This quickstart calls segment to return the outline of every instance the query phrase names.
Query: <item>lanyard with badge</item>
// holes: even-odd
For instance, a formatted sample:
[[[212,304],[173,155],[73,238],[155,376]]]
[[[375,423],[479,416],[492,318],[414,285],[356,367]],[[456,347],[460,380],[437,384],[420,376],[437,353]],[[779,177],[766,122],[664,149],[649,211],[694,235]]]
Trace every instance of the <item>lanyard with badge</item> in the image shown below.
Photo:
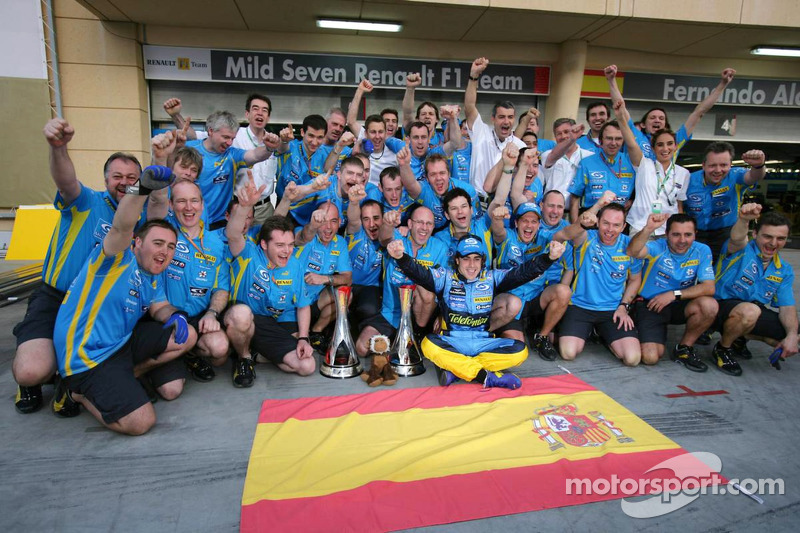
[[[185,232],[183,227],[181,226],[180,230],[185,239],[199,252],[202,257],[204,266],[207,263],[211,263],[207,255],[204,250],[205,250],[203,242],[203,233],[202,228],[199,238],[200,242],[200,246],[199,248],[192,238]]]
[[[673,207],[675,198],[677,194],[675,191],[676,187],[675,180],[676,168],[673,160],[665,172],[660,162],[656,161],[655,166],[657,182],[657,196],[660,196],[662,192],[663,192],[669,206]],[[666,186],[671,180],[671,188],[667,191]]]

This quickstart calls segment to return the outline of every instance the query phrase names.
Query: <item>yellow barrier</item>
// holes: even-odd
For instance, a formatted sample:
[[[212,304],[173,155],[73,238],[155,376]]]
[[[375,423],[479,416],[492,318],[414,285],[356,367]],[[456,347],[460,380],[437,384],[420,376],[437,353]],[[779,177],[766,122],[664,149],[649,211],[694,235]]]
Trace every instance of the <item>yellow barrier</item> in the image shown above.
[[[17,210],[8,251],[6,255],[6,260],[44,260],[48,246],[59,217],[59,212],[51,205],[43,204],[35,205],[20,206]]]

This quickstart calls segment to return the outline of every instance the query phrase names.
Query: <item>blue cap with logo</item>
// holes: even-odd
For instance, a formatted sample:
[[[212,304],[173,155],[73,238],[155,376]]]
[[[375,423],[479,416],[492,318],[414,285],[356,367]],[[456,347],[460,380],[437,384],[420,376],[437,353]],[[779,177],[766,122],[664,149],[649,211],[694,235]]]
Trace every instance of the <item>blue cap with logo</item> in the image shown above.
[[[524,215],[531,212],[536,213],[539,219],[543,218],[541,210],[539,206],[533,202],[526,202],[519,205],[516,209],[514,213],[514,218],[517,219],[521,218]]]
[[[471,254],[478,254],[485,258],[486,254],[485,246],[482,241],[477,237],[473,235],[468,235],[463,237],[458,241],[456,249],[456,257],[464,257]]]

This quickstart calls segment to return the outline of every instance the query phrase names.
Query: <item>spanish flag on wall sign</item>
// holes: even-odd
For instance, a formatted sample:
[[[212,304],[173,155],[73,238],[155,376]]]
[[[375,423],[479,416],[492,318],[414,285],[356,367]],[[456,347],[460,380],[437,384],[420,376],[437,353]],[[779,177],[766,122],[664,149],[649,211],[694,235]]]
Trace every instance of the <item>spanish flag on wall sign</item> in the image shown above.
[[[519,390],[482,389],[474,385],[384,391],[347,396],[265,401],[260,414],[243,493],[241,531],[385,531],[441,524],[619,498],[626,494],[588,494],[568,488],[568,481],[620,478],[669,480],[675,472],[651,467],[686,452],[615,401],[572,375],[527,379]],[[698,470],[709,471],[698,462]]]

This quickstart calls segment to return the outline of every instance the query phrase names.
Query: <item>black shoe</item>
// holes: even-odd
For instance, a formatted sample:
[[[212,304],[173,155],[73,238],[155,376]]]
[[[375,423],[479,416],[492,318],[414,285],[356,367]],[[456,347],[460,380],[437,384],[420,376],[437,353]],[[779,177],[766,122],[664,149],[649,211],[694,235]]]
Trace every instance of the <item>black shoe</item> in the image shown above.
[[[693,346],[689,346],[678,344],[674,347],[671,359],[681,364],[690,371],[702,373],[707,371],[708,369],[706,364],[700,360],[695,351]]]
[[[695,344],[699,345],[703,345],[703,346],[711,344],[711,337],[715,331],[710,329],[701,334],[695,342]]]
[[[733,358],[734,352],[732,348],[723,348],[718,341],[714,346],[712,354],[712,359],[719,370],[731,376],[739,376],[742,374],[742,370],[737,361]]]
[[[751,360],[753,356],[751,352],[746,345],[747,339],[743,337],[738,337],[740,338],[735,339],[731,345],[731,347],[734,351],[736,356],[746,360]]]
[[[233,381],[233,385],[238,388],[248,388],[252,386],[256,376],[255,377],[254,363],[252,359],[246,358],[241,358],[234,364]]]
[[[71,418],[80,415],[80,407],[78,403],[73,400],[69,391],[60,376],[57,376],[55,383],[55,391],[53,399],[52,408],[55,415],[62,418]]]
[[[550,341],[548,337],[538,334],[534,334],[532,341],[532,345],[537,351],[541,359],[548,361],[555,361],[559,354]]]
[[[329,342],[325,334],[321,332],[309,332],[309,337],[310,343],[313,349],[320,353],[324,355],[326,352]]]
[[[215,375],[215,372],[211,365],[199,356],[187,354],[184,358],[187,368],[191,376],[195,381],[202,382],[208,382],[214,379]]]
[[[29,387],[19,386],[15,400],[15,407],[18,412],[22,414],[29,414],[38,411],[41,407],[43,403],[42,393],[42,389],[41,385],[37,385]]]

